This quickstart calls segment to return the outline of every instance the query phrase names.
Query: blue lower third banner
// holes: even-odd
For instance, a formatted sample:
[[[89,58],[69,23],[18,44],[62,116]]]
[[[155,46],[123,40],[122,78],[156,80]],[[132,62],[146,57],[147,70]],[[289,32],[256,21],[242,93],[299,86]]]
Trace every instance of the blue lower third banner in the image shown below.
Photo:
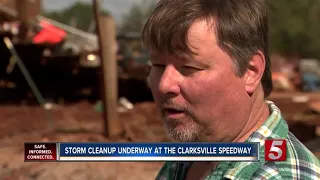
[[[57,143],[58,150],[57,157],[57,161],[259,161],[259,143]]]

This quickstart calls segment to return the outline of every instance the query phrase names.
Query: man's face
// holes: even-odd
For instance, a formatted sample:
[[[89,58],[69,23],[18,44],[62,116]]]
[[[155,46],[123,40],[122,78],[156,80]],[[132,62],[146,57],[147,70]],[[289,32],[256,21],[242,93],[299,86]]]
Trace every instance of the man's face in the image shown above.
[[[190,48],[196,55],[181,57],[177,57],[165,54],[160,54],[156,52],[151,52],[151,61],[153,65],[149,78],[150,86],[156,103],[160,110],[170,138],[174,141],[190,142],[193,141],[232,141],[240,132],[245,125],[250,113],[248,106],[248,95],[246,92],[244,79],[236,75],[234,66],[230,57],[218,46],[213,27],[209,27],[206,21],[197,21],[191,27],[188,33],[188,37]]]

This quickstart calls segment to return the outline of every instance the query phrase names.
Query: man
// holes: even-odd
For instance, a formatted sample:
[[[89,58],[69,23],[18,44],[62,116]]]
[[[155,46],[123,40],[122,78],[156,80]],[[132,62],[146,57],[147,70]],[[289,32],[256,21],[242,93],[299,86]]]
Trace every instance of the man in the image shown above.
[[[187,142],[260,142],[261,161],[257,162],[167,162],[161,170],[156,179],[299,179],[316,179],[320,177],[319,162],[311,152],[288,131],[288,127],[276,105],[266,100],[272,89],[269,54],[268,56],[267,15],[264,0],[161,0],[145,25],[143,33],[143,43],[150,49],[152,66],[149,78],[150,84],[155,101],[160,110],[170,138],[174,141]],[[277,139],[282,138],[287,139],[287,160],[282,162],[265,162],[264,157],[264,144],[266,139]]]

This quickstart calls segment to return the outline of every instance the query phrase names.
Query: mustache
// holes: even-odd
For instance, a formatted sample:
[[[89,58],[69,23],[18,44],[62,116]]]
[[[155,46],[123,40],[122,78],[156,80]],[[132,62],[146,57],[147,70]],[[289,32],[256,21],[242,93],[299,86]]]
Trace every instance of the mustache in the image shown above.
[[[185,113],[185,115],[189,116],[192,120],[196,120],[195,114],[193,112],[189,107],[184,105],[180,105],[171,100],[167,100],[169,101],[164,101],[161,105],[160,107],[161,113],[164,117],[165,115],[166,110],[170,109],[178,111],[181,111]]]

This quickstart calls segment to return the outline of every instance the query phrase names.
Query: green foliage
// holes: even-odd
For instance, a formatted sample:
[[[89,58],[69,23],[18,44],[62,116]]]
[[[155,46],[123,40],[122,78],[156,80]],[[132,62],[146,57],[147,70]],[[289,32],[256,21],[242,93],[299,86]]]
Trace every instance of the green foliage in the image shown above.
[[[320,57],[320,44],[319,40],[320,24],[318,23],[320,16],[320,0],[282,0],[278,1],[274,0],[267,0],[269,11],[269,19],[270,41],[271,50],[274,52],[278,52],[285,55],[291,55],[293,54],[298,55],[301,57]]]
[[[120,27],[120,31],[125,33],[126,32],[140,32],[142,29],[146,20],[151,13],[156,4],[156,1],[145,0],[138,4],[134,4],[131,8],[128,13],[124,15],[123,20],[122,26]]]
[[[127,15],[125,15],[124,20],[123,26],[121,27],[122,31],[133,32],[138,32],[140,31],[142,26],[143,26],[144,14],[140,6],[138,5],[133,5],[133,6]]]
[[[78,2],[67,8],[57,12],[56,11],[50,12],[44,12],[43,15],[47,17],[62,23],[70,25],[72,20],[76,20],[76,27],[82,30],[87,31],[89,27],[92,20],[94,20],[93,6],[91,4],[82,2]],[[108,14],[109,13],[105,11],[101,12],[104,14]]]

